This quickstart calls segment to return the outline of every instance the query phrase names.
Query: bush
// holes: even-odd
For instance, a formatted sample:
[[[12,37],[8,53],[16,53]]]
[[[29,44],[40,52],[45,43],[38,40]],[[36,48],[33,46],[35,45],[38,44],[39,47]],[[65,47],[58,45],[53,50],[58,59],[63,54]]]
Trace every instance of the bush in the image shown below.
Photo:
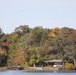
[[[66,63],[64,68],[68,70],[74,70],[74,65],[71,63]]]

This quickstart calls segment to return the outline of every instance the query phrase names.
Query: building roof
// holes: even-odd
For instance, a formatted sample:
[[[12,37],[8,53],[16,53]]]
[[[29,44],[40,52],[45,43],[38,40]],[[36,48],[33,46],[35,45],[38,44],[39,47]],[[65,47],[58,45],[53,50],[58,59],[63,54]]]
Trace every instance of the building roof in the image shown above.
[[[47,60],[49,61],[44,61],[47,62],[62,62],[62,60]]]

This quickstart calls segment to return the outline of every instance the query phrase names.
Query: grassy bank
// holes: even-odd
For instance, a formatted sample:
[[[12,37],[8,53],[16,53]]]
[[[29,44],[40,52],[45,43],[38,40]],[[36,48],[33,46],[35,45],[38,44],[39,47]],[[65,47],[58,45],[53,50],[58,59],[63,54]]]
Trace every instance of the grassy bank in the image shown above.
[[[55,70],[59,70],[63,68],[55,67],[30,67],[24,70],[31,71],[48,71]]]
[[[0,71],[3,71],[8,70],[8,67],[0,67]]]

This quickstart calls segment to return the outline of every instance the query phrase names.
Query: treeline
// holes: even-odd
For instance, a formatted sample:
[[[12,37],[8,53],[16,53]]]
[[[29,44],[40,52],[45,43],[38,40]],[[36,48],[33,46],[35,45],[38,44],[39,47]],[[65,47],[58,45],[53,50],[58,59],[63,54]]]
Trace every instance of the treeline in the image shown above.
[[[13,33],[7,34],[3,33],[2,29],[0,27],[0,66],[15,66],[20,65],[24,67],[29,66],[33,66],[34,64],[38,66],[43,65],[44,65],[44,61],[52,59],[61,59],[65,62],[70,62],[75,64],[76,66],[76,30],[71,28],[63,27],[65,28],[57,28],[57,27],[53,29],[45,28],[41,27],[41,26],[33,28],[28,28],[30,27],[26,25],[22,26],[22,25],[18,27],[12,32]]]

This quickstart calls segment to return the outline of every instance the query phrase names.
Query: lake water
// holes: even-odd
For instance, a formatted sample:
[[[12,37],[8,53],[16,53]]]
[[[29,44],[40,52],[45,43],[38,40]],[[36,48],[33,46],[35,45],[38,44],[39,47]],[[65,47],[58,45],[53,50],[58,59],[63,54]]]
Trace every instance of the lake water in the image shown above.
[[[2,71],[1,70],[0,75],[76,75],[76,71],[56,71],[44,72],[27,72],[23,70],[10,70],[6,71]]]

